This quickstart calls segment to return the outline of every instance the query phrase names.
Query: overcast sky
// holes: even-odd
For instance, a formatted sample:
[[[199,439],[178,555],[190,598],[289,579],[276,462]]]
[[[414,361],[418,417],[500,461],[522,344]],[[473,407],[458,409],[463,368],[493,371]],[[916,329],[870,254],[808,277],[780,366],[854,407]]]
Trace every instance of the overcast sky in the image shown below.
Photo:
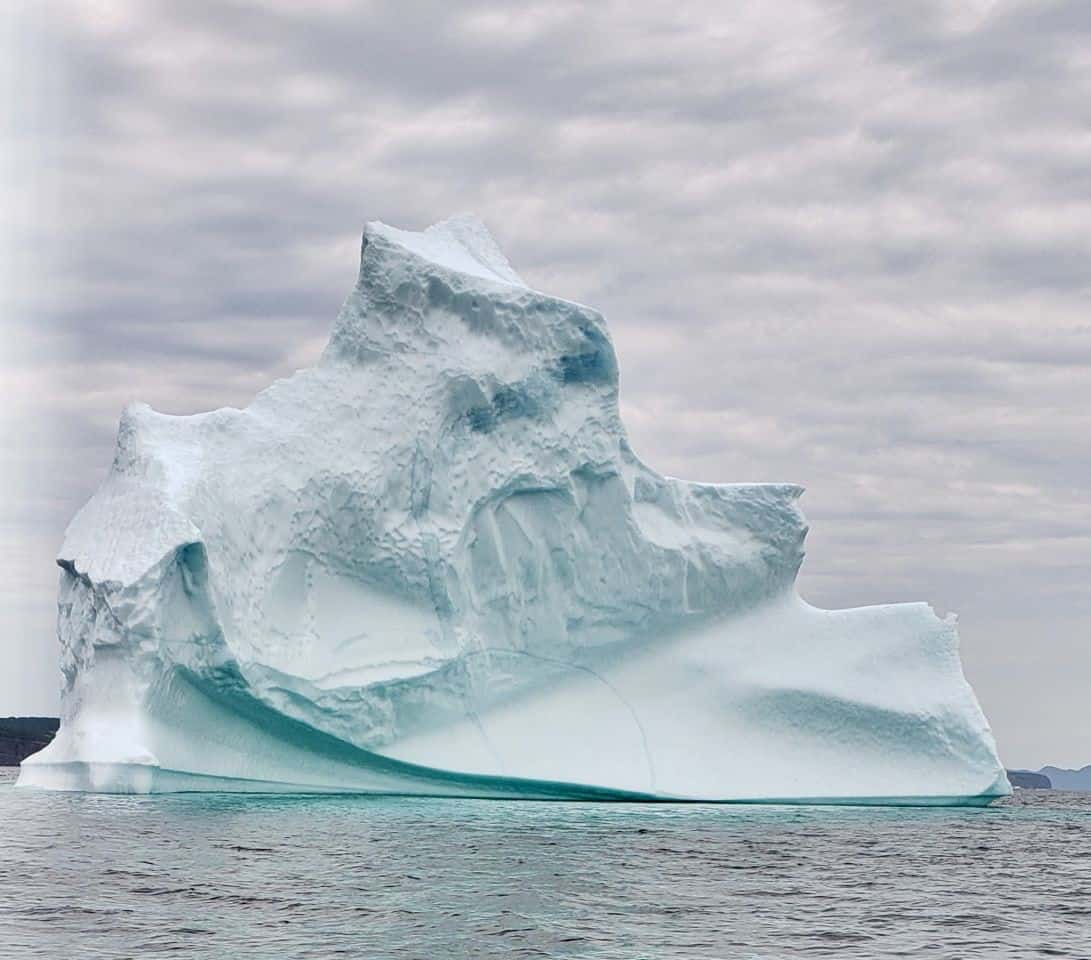
[[[270,380],[314,361],[356,272],[360,226],[370,218],[417,230],[456,211],[479,214],[531,286],[603,309],[620,353],[623,413],[638,454],[665,473],[702,481],[801,481],[811,532],[800,592],[823,607],[918,599],[960,614],[963,659],[1010,766],[1091,764],[1091,45],[1091,3],[1071,2],[821,2],[521,3],[201,2],[13,2],[5,7],[9,49],[1,59],[3,212],[4,546],[0,560],[0,714],[57,710],[56,553],[66,521],[105,476],[121,407],[135,398],[176,414],[245,403]]]

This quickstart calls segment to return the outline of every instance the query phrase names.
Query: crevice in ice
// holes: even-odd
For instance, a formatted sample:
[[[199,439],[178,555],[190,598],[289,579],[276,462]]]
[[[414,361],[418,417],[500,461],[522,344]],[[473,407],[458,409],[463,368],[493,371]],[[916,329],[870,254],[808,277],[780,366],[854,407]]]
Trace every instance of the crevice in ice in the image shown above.
[[[467,657],[478,655],[496,655],[520,657],[550,665],[578,671],[594,679],[604,686],[625,709],[631,717],[639,736],[647,769],[648,790],[653,793],[657,791],[655,767],[646,730],[635,708],[607,678],[587,665],[534,653],[528,651],[509,648],[486,648],[467,655]]]
[[[486,751],[491,757],[501,776],[507,776],[506,764],[502,755],[497,749],[489,735],[476,710],[468,710],[466,715],[478,732]]]

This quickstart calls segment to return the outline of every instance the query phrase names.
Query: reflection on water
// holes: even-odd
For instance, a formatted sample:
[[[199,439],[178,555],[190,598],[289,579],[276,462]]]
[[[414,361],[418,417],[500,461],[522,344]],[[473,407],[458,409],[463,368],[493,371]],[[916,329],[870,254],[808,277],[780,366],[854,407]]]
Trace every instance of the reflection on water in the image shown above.
[[[0,773],[0,957],[131,957],[633,958],[930,957],[1091,956],[1091,795],[1027,791],[987,809],[956,809],[622,805],[337,797],[275,797],[199,794],[149,797],[52,794],[13,789],[14,770]]]

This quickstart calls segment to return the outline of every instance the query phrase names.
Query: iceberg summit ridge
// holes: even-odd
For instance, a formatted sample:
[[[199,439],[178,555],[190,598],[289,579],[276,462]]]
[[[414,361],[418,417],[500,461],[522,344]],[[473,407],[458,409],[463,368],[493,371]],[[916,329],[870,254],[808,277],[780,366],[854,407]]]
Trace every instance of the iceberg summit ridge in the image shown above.
[[[806,530],[794,484],[702,484],[660,476],[633,454],[618,413],[618,364],[605,321],[592,309],[526,287],[480,221],[463,215],[414,234],[374,222],[365,227],[358,281],[344,304],[319,364],[269,386],[246,408],[170,417],[139,403],[124,411],[110,475],[70,523],[60,552],[59,633],[63,682],[61,727],[53,743],[22,764],[19,785],[116,792],[195,790],[346,792],[491,797],[817,802],[982,803],[1010,791],[986,720],[962,672],[955,627],[921,602],[831,611],[810,607],[794,591]]]

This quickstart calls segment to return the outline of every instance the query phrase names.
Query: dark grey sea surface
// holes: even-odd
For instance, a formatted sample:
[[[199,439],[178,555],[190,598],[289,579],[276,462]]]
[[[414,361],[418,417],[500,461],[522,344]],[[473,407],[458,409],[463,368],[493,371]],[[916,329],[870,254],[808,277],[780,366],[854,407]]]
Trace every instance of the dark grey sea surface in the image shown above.
[[[14,771],[0,772],[0,957],[6,958],[424,958],[852,958],[1091,957],[1091,795],[1028,791],[986,809],[788,807],[510,802],[344,797],[283,797],[199,794],[138,797],[44,793],[13,788]]]

